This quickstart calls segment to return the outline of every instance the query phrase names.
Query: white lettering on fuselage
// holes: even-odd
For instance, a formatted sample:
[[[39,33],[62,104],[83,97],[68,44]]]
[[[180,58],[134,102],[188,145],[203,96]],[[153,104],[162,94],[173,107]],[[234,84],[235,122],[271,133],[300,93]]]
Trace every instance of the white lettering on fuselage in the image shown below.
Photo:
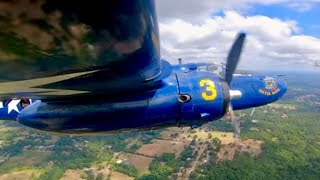
[[[261,94],[269,96],[274,95],[280,92],[280,90],[281,89],[277,88],[270,91],[268,91],[261,89],[259,89],[259,93],[261,93]]]

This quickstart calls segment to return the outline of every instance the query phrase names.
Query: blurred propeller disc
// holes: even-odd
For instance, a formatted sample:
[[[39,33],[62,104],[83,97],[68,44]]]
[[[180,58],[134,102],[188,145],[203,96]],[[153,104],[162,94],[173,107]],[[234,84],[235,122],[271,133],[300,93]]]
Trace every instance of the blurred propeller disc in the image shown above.
[[[245,41],[246,35],[245,33],[239,33],[229,52],[225,69],[224,78],[230,88],[233,75],[239,62],[243,46]],[[233,109],[231,103],[231,99],[241,98],[242,94],[240,91],[234,90],[229,90],[230,96],[230,100],[228,106],[228,111],[230,115],[230,117],[234,127],[234,135],[236,140],[238,140],[240,136],[240,125],[239,118],[235,117]]]

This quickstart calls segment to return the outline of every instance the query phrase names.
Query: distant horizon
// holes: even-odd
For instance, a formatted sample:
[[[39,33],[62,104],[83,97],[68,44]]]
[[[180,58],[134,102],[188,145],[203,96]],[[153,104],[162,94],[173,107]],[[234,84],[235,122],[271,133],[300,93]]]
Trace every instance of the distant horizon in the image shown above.
[[[306,64],[302,64],[299,67],[290,65],[278,65],[268,66],[261,64],[260,66],[258,61],[255,65],[248,65],[242,62],[244,61],[240,60],[239,66],[236,68],[239,70],[259,71],[262,72],[282,72],[280,71],[286,72],[303,73],[307,73],[305,72],[320,74],[320,67],[313,66],[313,65]],[[192,60],[188,59],[182,59],[182,63],[184,64],[189,63],[226,63],[222,61],[215,61],[196,59]],[[178,64],[178,60],[164,59],[163,60],[169,61],[172,65],[176,65]]]

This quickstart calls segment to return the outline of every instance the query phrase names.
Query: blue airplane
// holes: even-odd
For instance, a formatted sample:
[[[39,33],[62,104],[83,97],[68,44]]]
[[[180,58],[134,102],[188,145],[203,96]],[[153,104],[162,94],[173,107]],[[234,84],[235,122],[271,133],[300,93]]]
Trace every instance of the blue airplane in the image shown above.
[[[286,93],[286,84],[282,77],[258,74],[236,74],[235,72],[245,40],[246,33],[239,33],[227,57],[225,67],[221,70],[213,63],[196,63],[172,65],[167,61],[160,58],[160,50],[158,26],[154,0],[119,0],[115,1],[105,0],[39,0],[37,1],[20,1],[0,2],[0,11],[0,24],[3,28],[0,32],[0,95],[0,119],[16,121],[28,127],[50,132],[70,134],[103,133],[114,133],[126,131],[149,129],[172,126],[195,126],[219,119],[228,112],[232,115],[234,110],[240,110],[264,105],[276,101]]]

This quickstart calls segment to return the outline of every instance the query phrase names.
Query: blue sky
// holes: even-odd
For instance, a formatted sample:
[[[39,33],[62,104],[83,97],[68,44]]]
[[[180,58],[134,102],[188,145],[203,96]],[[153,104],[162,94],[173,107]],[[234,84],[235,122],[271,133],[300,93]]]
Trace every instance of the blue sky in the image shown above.
[[[305,10],[298,10],[292,7],[290,7],[284,4],[264,5],[256,5],[252,6],[250,10],[248,10],[246,14],[251,15],[262,15],[267,16],[273,18],[278,18],[285,21],[288,20],[293,20],[297,22],[299,27],[301,28],[301,33],[307,35],[313,36],[319,38],[320,38],[320,5],[319,3],[318,3],[313,4],[311,9]]]

